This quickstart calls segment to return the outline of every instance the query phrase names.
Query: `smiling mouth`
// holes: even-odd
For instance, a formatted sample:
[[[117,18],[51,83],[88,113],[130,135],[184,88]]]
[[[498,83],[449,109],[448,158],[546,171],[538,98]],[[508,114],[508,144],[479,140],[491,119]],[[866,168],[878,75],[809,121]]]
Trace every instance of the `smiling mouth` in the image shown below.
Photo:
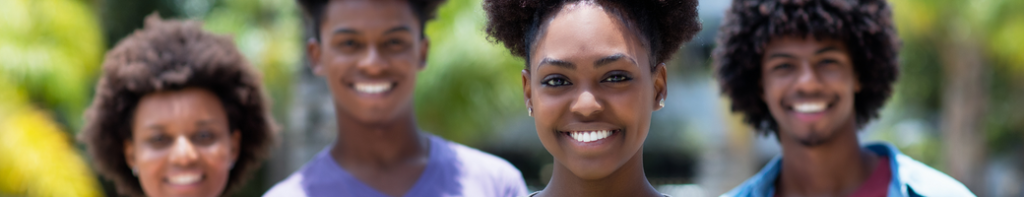
[[[391,91],[396,84],[395,82],[357,82],[349,85],[354,88],[357,92],[364,94],[381,94]]]
[[[826,108],[827,110],[828,104],[824,102],[798,102],[794,104],[793,103],[792,109],[797,112],[800,113],[817,113],[825,111]]]
[[[573,139],[579,142],[585,143],[597,141],[607,138],[613,134],[622,131],[617,129],[615,130],[602,130],[580,131],[569,131],[564,133]]]
[[[190,185],[195,184],[201,181],[204,177],[201,173],[185,173],[183,174],[177,174],[169,176],[166,179],[167,182],[173,185]]]

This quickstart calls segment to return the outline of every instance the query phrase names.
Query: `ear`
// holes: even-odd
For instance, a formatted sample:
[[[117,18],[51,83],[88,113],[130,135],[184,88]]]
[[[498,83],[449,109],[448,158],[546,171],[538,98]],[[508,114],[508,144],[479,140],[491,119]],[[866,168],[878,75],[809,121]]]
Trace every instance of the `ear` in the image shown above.
[[[309,60],[309,65],[315,75],[319,76],[323,76],[322,66],[320,60],[321,52],[319,42],[314,38],[308,39],[306,47]]]
[[[532,86],[530,82],[531,80],[530,70],[526,69],[523,69],[521,73],[522,73],[522,80],[525,105],[529,108],[532,109],[532,104],[531,102],[532,94],[531,90]]]
[[[419,52],[420,57],[419,62],[420,60],[419,70],[424,70],[427,64],[428,53],[429,49],[430,41],[428,38],[424,37],[425,38],[422,38],[420,47]]]
[[[241,147],[240,149],[241,137],[240,131],[236,130],[234,130],[231,135],[231,150],[232,164],[237,161],[240,153]],[[233,164],[232,167],[234,166]]]
[[[857,77],[855,77],[854,80],[855,80],[854,92],[855,94],[860,92],[862,88],[862,87],[861,83]]]
[[[129,168],[134,168],[136,164],[136,159],[134,145],[131,139],[123,141],[123,149],[125,158],[125,162],[127,163]]]
[[[664,107],[660,103],[662,99],[666,99],[667,95],[667,67],[665,63],[660,63],[656,65],[656,66],[652,74],[652,78],[654,86],[655,94],[654,107],[655,111],[659,110]]]

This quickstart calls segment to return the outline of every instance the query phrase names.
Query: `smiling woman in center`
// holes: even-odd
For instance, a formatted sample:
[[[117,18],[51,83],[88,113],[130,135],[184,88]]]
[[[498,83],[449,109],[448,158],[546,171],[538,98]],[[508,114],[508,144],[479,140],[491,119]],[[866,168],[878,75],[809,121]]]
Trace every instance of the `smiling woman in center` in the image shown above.
[[[696,14],[697,1],[535,1],[489,0],[483,3],[489,19],[487,30],[491,37],[505,45],[515,55],[524,58],[527,64],[522,74],[524,96],[530,115],[535,118],[537,135],[544,146],[554,158],[552,177],[546,188],[529,196],[662,196],[650,184],[644,175],[642,159],[642,147],[649,131],[652,112],[663,108],[666,91],[666,61],[683,43],[691,38],[701,27]]]

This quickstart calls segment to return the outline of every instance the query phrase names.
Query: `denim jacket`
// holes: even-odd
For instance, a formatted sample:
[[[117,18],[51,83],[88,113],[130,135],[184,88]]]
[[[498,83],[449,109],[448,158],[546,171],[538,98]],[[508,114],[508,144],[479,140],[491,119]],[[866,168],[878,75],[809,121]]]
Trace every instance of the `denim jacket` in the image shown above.
[[[877,154],[889,158],[892,175],[888,188],[888,197],[914,197],[918,196],[937,197],[975,197],[964,185],[945,174],[917,161],[902,153],[889,143],[869,143],[863,147]],[[781,169],[781,155],[772,159],[761,171],[721,197],[773,197],[775,192],[775,183]]]

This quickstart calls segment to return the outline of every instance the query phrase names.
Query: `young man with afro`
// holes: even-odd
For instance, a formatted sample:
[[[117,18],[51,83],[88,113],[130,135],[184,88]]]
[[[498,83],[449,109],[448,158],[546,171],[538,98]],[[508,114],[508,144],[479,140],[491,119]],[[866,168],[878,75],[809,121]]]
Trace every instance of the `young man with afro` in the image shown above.
[[[336,141],[324,149],[303,167],[267,192],[264,196],[350,196],[367,197],[390,196],[477,196],[512,197],[526,194],[526,187],[520,172],[508,162],[496,156],[443,139],[420,130],[416,124],[413,107],[413,93],[418,72],[425,68],[429,41],[423,31],[427,20],[432,19],[443,0],[299,0],[312,26],[314,37],[308,40],[307,53],[314,74],[325,79],[332,95],[338,128]]]
[[[732,99],[731,110],[745,114],[745,121],[762,134],[775,134],[782,148],[782,155],[773,159],[757,174],[722,197],[814,196],[974,196],[965,186],[950,177],[903,154],[888,143],[869,143],[862,145],[856,132],[877,115],[879,110],[891,94],[898,72],[897,54],[900,43],[893,24],[890,4],[882,0],[734,0],[721,27],[714,54],[716,74],[724,94]]]

